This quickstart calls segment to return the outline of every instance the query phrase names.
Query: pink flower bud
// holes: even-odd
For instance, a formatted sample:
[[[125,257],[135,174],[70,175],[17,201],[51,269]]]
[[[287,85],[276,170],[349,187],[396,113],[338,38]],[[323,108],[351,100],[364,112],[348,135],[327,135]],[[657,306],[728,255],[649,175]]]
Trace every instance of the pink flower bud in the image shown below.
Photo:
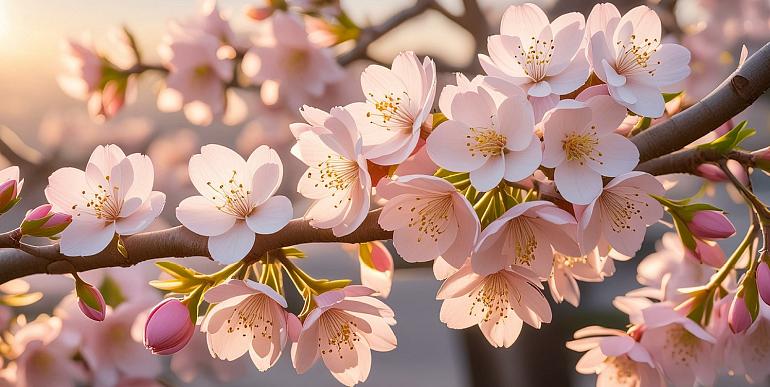
[[[11,209],[18,201],[18,182],[14,179],[3,182],[0,186],[0,214],[4,213]]]
[[[728,218],[722,212],[710,210],[704,211],[697,211],[693,216],[688,226],[689,229],[696,237],[706,239],[721,239],[728,238],[735,234],[735,228]]]
[[[770,265],[766,262],[760,262],[757,268],[756,279],[758,291],[760,296],[765,304],[770,305]]]
[[[155,354],[164,355],[169,355],[177,352],[186,346],[193,334],[195,329],[195,325],[191,319],[187,306],[178,299],[174,298],[169,298],[156,305],[150,313],[145,326],[144,345]]]
[[[717,243],[710,241],[706,241],[696,238],[695,237],[696,246],[694,252],[686,248],[685,251],[685,256],[689,256],[690,258],[712,267],[719,268],[724,264],[726,258],[724,253]]]
[[[733,333],[741,333],[746,331],[752,324],[752,318],[745,301],[743,297],[736,295],[730,306],[728,314],[728,323],[730,328]]]
[[[261,21],[266,19],[272,15],[274,11],[274,7],[258,7],[254,6],[246,9],[246,15],[250,18],[257,21]]]
[[[28,211],[20,227],[23,235],[42,237],[50,237],[60,233],[71,223],[72,219],[71,215],[52,211],[52,206],[49,204],[44,204],[32,210]]]
[[[718,166],[711,164],[700,164],[696,169],[695,174],[699,176],[712,182],[723,182],[728,180],[727,176]]]
[[[89,318],[96,321],[103,321],[106,315],[106,306],[105,301],[101,293],[93,286],[79,279],[76,279],[76,293],[78,297],[78,305],[82,313]]]

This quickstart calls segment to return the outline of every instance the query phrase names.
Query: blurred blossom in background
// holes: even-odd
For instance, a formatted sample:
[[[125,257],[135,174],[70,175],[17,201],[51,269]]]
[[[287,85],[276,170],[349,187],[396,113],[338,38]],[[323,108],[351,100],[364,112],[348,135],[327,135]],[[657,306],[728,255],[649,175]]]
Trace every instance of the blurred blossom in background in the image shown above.
[[[261,90],[232,89],[202,108],[185,99],[197,90],[174,90],[174,81],[152,73],[116,86],[125,95],[102,95],[94,107],[70,96],[60,88],[63,65],[60,51],[66,38],[87,42],[111,58],[114,65],[126,69],[135,63],[119,26],[125,26],[133,33],[144,63],[171,63],[162,49],[186,44],[183,30],[192,23],[206,23],[202,8],[189,0],[113,2],[84,1],[44,2],[0,0],[0,128],[0,137],[38,165],[37,175],[25,174],[25,200],[29,207],[45,202],[42,193],[50,172],[63,165],[79,165],[97,144],[117,143],[126,153],[141,152],[150,156],[155,168],[155,188],[166,193],[171,204],[196,193],[187,175],[187,161],[204,143],[224,144],[245,156],[262,143],[278,149],[287,168],[280,194],[290,196],[300,212],[309,205],[296,195],[294,185],[304,167],[300,161],[287,155],[293,139],[287,125],[300,119],[297,111],[302,103],[325,109],[362,99],[359,76],[369,62],[359,60],[343,68],[336,65],[333,52],[351,48],[347,43],[327,50],[329,36],[318,30],[306,37],[301,26],[275,20],[256,21],[246,11],[260,7],[260,0],[221,0],[218,5],[230,25],[205,24],[221,32],[220,41],[214,40],[211,54],[193,47],[196,56],[184,59],[214,68],[216,75],[227,82],[233,71],[216,62],[235,54],[217,49],[222,39],[237,50],[245,49],[267,58],[246,73],[249,78],[266,81]],[[337,382],[319,366],[298,376],[285,355],[269,373],[258,373],[245,358],[229,363],[210,358],[203,334],[196,333],[188,347],[171,357],[153,357],[141,344],[141,331],[149,309],[160,299],[160,293],[145,284],[158,276],[152,263],[142,263],[136,270],[112,269],[86,273],[83,278],[101,289],[112,311],[101,325],[81,317],[74,298],[63,296],[71,290],[71,279],[55,277],[28,277],[29,288],[21,281],[2,285],[3,294],[24,294],[33,298],[46,294],[42,301],[29,307],[0,306],[0,326],[16,318],[17,338],[34,329],[65,332],[36,351],[34,356],[60,362],[56,372],[41,380],[55,385],[57,375],[83,382],[86,371],[67,359],[75,350],[66,332],[80,332],[87,339],[81,343],[81,355],[100,367],[93,380],[99,385],[189,385],[278,386],[293,385],[337,386]],[[583,307],[576,309],[567,304],[554,305],[553,322],[538,332],[526,327],[518,341],[509,349],[492,349],[476,330],[449,331],[438,320],[440,303],[434,299],[439,283],[431,279],[430,268],[403,268],[397,263],[390,303],[398,316],[399,349],[379,355],[366,386],[464,386],[486,380],[501,385],[593,385],[593,377],[573,372],[579,354],[568,353],[563,343],[580,327],[590,324],[623,326],[623,314],[610,309],[612,296],[625,293],[634,285],[635,265],[616,264],[618,273],[601,284],[581,286]],[[682,86],[689,104],[702,98],[737,67],[741,44],[752,53],[770,38],[770,0],[655,0],[646,1],[614,1],[622,13],[642,3],[653,7],[660,13],[667,41],[682,43],[692,52],[692,74]],[[508,5],[522,2],[507,0],[478,0],[491,28],[476,48],[476,38],[434,10],[413,18],[371,45],[368,54],[374,59],[388,64],[399,51],[412,50],[440,61],[439,90],[454,79],[447,69],[480,73],[476,53],[486,53],[486,35],[497,33],[500,17]],[[357,278],[359,267],[337,246],[312,246],[307,249],[319,257],[307,263],[308,268],[322,276]],[[415,1],[342,0],[341,6],[358,26],[376,25]],[[716,195],[694,178],[682,177],[674,191],[689,195],[702,190],[707,200],[730,212],[740,210],[728,195]],[[750,144],[768,143],[768,99],[764,97],[735,120],[748,119],[759,133]],[[594,1],[533,1],[548,12],[550,17],[572,11],[589,12]],[[310,78],[323,80],[310,85],[287,64],[312,59]],[[652,252],[664,228],[653,225],[638,258]],[[176,224],[173,205],[168,205],[157,227]],[[461,0],[439,1],[451,12],[462,13]],[[731,217],[740,233],[747,228],[745,216]],[[285,51],[288,40],[299,41],[295,50],[304,50],[302,55]],[[29,344],[16,340],[7,351],[24,351]],[[108,121],[92,119],[88,110],[113,117]],[[56,317],[35,317],[56,307]],[[743,380],[724,379],[720,385],[735,385]],[[212,264],[201,258],[197,266],[212,269]],[[738,240],[728,240],[723,247],[732,249]],[[754,187],[761,194],[768,190],[767,184]],[[2,158],[0,168],[12,164]]]

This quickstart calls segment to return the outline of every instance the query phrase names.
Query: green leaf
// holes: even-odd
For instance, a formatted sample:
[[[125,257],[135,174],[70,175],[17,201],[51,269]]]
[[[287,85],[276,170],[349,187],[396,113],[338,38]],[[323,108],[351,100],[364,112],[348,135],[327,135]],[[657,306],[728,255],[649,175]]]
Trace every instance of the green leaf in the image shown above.
[[[153,280],[149,281],[149,285],[163,291],[165,291],[183,294],[189,293],[199,286],[199,283],[187,280],[173,279],[167,280]]]
[[[745,303],[751,315],[753,321],[755,321],[759,313],[759,303],[758,290],[755,277],[753,276],[745,276],[742,282],[741,289],[739,289],[737,294],[740,295],[742,289]]]
[[[184,278],[189,279],[196,279],[195,275],[198,273],[176,263],[168,261],[162,261],[158,262],[155,262],[155,265],[159,267],[163,271],[175,278],[182,279]]]
[[[125,258],[128,258],[128,252],[123,241],[120,237],[118,237],[117,244],[117,249],[120,254]]]
[[[116,307],[125,301],[125,298],[119,285],[114,280],[110,275],[106,275],[103,280],[99,288],[99,292],[100,291],[104,299],[106,304],[114,308]]]
[[[703,144],[698,147],[700,149],[711,149],[723,154],[733,150],[740,145],[743,140],[756,134],[756,130],[752,128],[747,128],[747,121],[744,120],[728,132],[707,144]]]

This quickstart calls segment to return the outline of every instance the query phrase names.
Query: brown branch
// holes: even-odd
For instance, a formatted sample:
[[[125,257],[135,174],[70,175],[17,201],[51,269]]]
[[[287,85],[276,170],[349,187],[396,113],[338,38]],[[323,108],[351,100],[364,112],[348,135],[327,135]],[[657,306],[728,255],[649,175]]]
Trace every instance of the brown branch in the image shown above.
[[[434,4],[435,0],[417,0],[416,4],[399,12],[380,24],[362,29],[354,47],[349,51],[343,54],[338,57],[338,63],[343,66],[360,59],[365,59],[367,56],[367,50],[370,44],[408,20],[423,13],[427,10]]]
[[[693,148],[676,152],[642,163],[637,166],[636,170],[646,172],[655,175],[662,175],[680,173],[694,174],[699,165],[706,163],[711,163],[718,162],[722,160],[733,159],[748,167],[754,166],[753,158],[750,153],[739,151],[733,151],[725,154],[709,149]]]
[[[0,235],[0,262],[0,285],[10,280],[36,274],[64,274],[109,267],[129,267],[144,261],[160,258],[176,257],[209,256],[206,237],[198,235],[181,226],[177,226],[165,230],[142,233],[122,238],[130,257],[125,258],[117,250],[114,243],[100,253],[87,257],[68,257],[61,254],[57,244],[39,247],[26,245],[22,247],[26,252],[13,247],[15,243],[9,233]],[[257,235],[253,248],[245,259],[254,261],[270,250],[307,243],[330,242],[355,243],[377,240],[386,240],[392,238],[392,232],[384,231],[378,224],[380,209],[370,212],[361,226],[351,234],[341,237],[335,237],[330,229],[318,229],[310,226],[308,221],[301,219],[294,219],[285,227],[276,233],[268,235]]]
[[[702,100],[668,120],[652,127],[632,138],[640,153],[640,162],[644,162],[679,150],[718,127],[748,107],[762,94],[770,87],[770,42],[746,60],[746,62],[732,74],[718,87]]]

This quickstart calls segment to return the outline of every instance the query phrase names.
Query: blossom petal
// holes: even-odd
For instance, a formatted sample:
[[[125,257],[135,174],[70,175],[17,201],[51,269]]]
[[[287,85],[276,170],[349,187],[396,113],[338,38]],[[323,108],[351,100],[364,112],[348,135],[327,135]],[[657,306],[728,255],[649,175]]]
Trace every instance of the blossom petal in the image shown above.
[[[293,209],[291,201],[286,196],[272,196],[260,205],[245,219],[248,226],[253,232],[261,234],[271,234],[276,232],[283,228],[291,219],[293,215]]]
[[[62,232],[60,246],[61,253],[68,256],[90,256],[98,253],[102,251],[109,245],[113,238],[115,233],[115,226],[113,222],[106,222],[96,219],[86,219],[81,218],[72,220],[74,221]]]
[[[559,191],[565,199],[574,204],[587,204],[594,200],[602,192],[602,183],[601,174],[597,172],[585,165],[581,165],[575,161],[568,161],[559,165],[556,169],[554,175],[554,180]]]
[[[177,219],[187,228],[199,235],[210,236],[220,235],[231,229],[236,221],[235,217],[220,210],[210,201],[202,196],[193,196],[185,199],[180,203],[176,210]]]
[[[229,230],[222,234],[209,237],[208,242],[208,248],[212,258],[218,262],[226,265],[231,264],[245,257],[251,249],[254,243],[255,235],[247,225],[245,221],[238,220]]]

